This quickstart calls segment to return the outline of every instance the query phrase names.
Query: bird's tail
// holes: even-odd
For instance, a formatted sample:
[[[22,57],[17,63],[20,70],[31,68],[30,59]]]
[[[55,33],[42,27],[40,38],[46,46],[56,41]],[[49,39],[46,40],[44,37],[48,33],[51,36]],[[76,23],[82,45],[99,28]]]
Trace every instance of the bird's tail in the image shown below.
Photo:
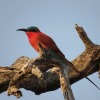
[[[90,79],[86,76],[85,77],[84,73],[80,72],[72,63],[65,58],[63,58],[63,61],[71,68],[77,73],[84,77],[91,83],[98,89],[100,90],[100,88]]]

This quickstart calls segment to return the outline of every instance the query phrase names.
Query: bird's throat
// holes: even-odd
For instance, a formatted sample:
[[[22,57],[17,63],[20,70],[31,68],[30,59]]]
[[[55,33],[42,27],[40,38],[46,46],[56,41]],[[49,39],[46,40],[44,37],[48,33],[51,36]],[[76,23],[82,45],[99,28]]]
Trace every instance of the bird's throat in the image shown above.
[[[26,34],[28,37],[29,42],[34,49],[38,52],[39,50],[38,44],[39,40],[38,42],[38,37],[37,33],[33,32],[26,32]]]

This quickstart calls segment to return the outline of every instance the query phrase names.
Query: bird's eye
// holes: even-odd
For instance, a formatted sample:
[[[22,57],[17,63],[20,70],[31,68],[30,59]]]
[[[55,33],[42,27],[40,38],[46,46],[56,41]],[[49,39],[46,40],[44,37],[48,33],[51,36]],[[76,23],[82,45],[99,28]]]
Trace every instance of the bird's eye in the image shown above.
[[[32,29],[28,30],[31,32],[34,32],[34,30]]]
[[[33,32],[38,32],[38,30],[36,29],[31,29],[28,31]]]
[[[28,29],[27,27],[27,31],[32,32],[39,32],[40,30],[36,27],[29,27]]]

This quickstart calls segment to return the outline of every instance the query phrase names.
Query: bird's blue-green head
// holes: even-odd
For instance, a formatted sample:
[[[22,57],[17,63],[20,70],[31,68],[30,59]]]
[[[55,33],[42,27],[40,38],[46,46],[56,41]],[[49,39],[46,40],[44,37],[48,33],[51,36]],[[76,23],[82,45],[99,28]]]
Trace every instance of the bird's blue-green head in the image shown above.
[[[33,26],[30,26],[32,27],[18,29],[16,30],[18,31],[31,32],[40,32],[40,31],[37,27]]]

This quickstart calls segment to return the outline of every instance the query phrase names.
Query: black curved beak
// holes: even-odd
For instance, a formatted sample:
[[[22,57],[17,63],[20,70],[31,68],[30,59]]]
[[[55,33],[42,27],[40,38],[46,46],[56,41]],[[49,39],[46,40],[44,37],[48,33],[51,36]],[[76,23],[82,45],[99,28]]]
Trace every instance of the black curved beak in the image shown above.
[[[15,31],[22,31],[26,32],[28,30],[23,28],[22,29],[18,29]]]

